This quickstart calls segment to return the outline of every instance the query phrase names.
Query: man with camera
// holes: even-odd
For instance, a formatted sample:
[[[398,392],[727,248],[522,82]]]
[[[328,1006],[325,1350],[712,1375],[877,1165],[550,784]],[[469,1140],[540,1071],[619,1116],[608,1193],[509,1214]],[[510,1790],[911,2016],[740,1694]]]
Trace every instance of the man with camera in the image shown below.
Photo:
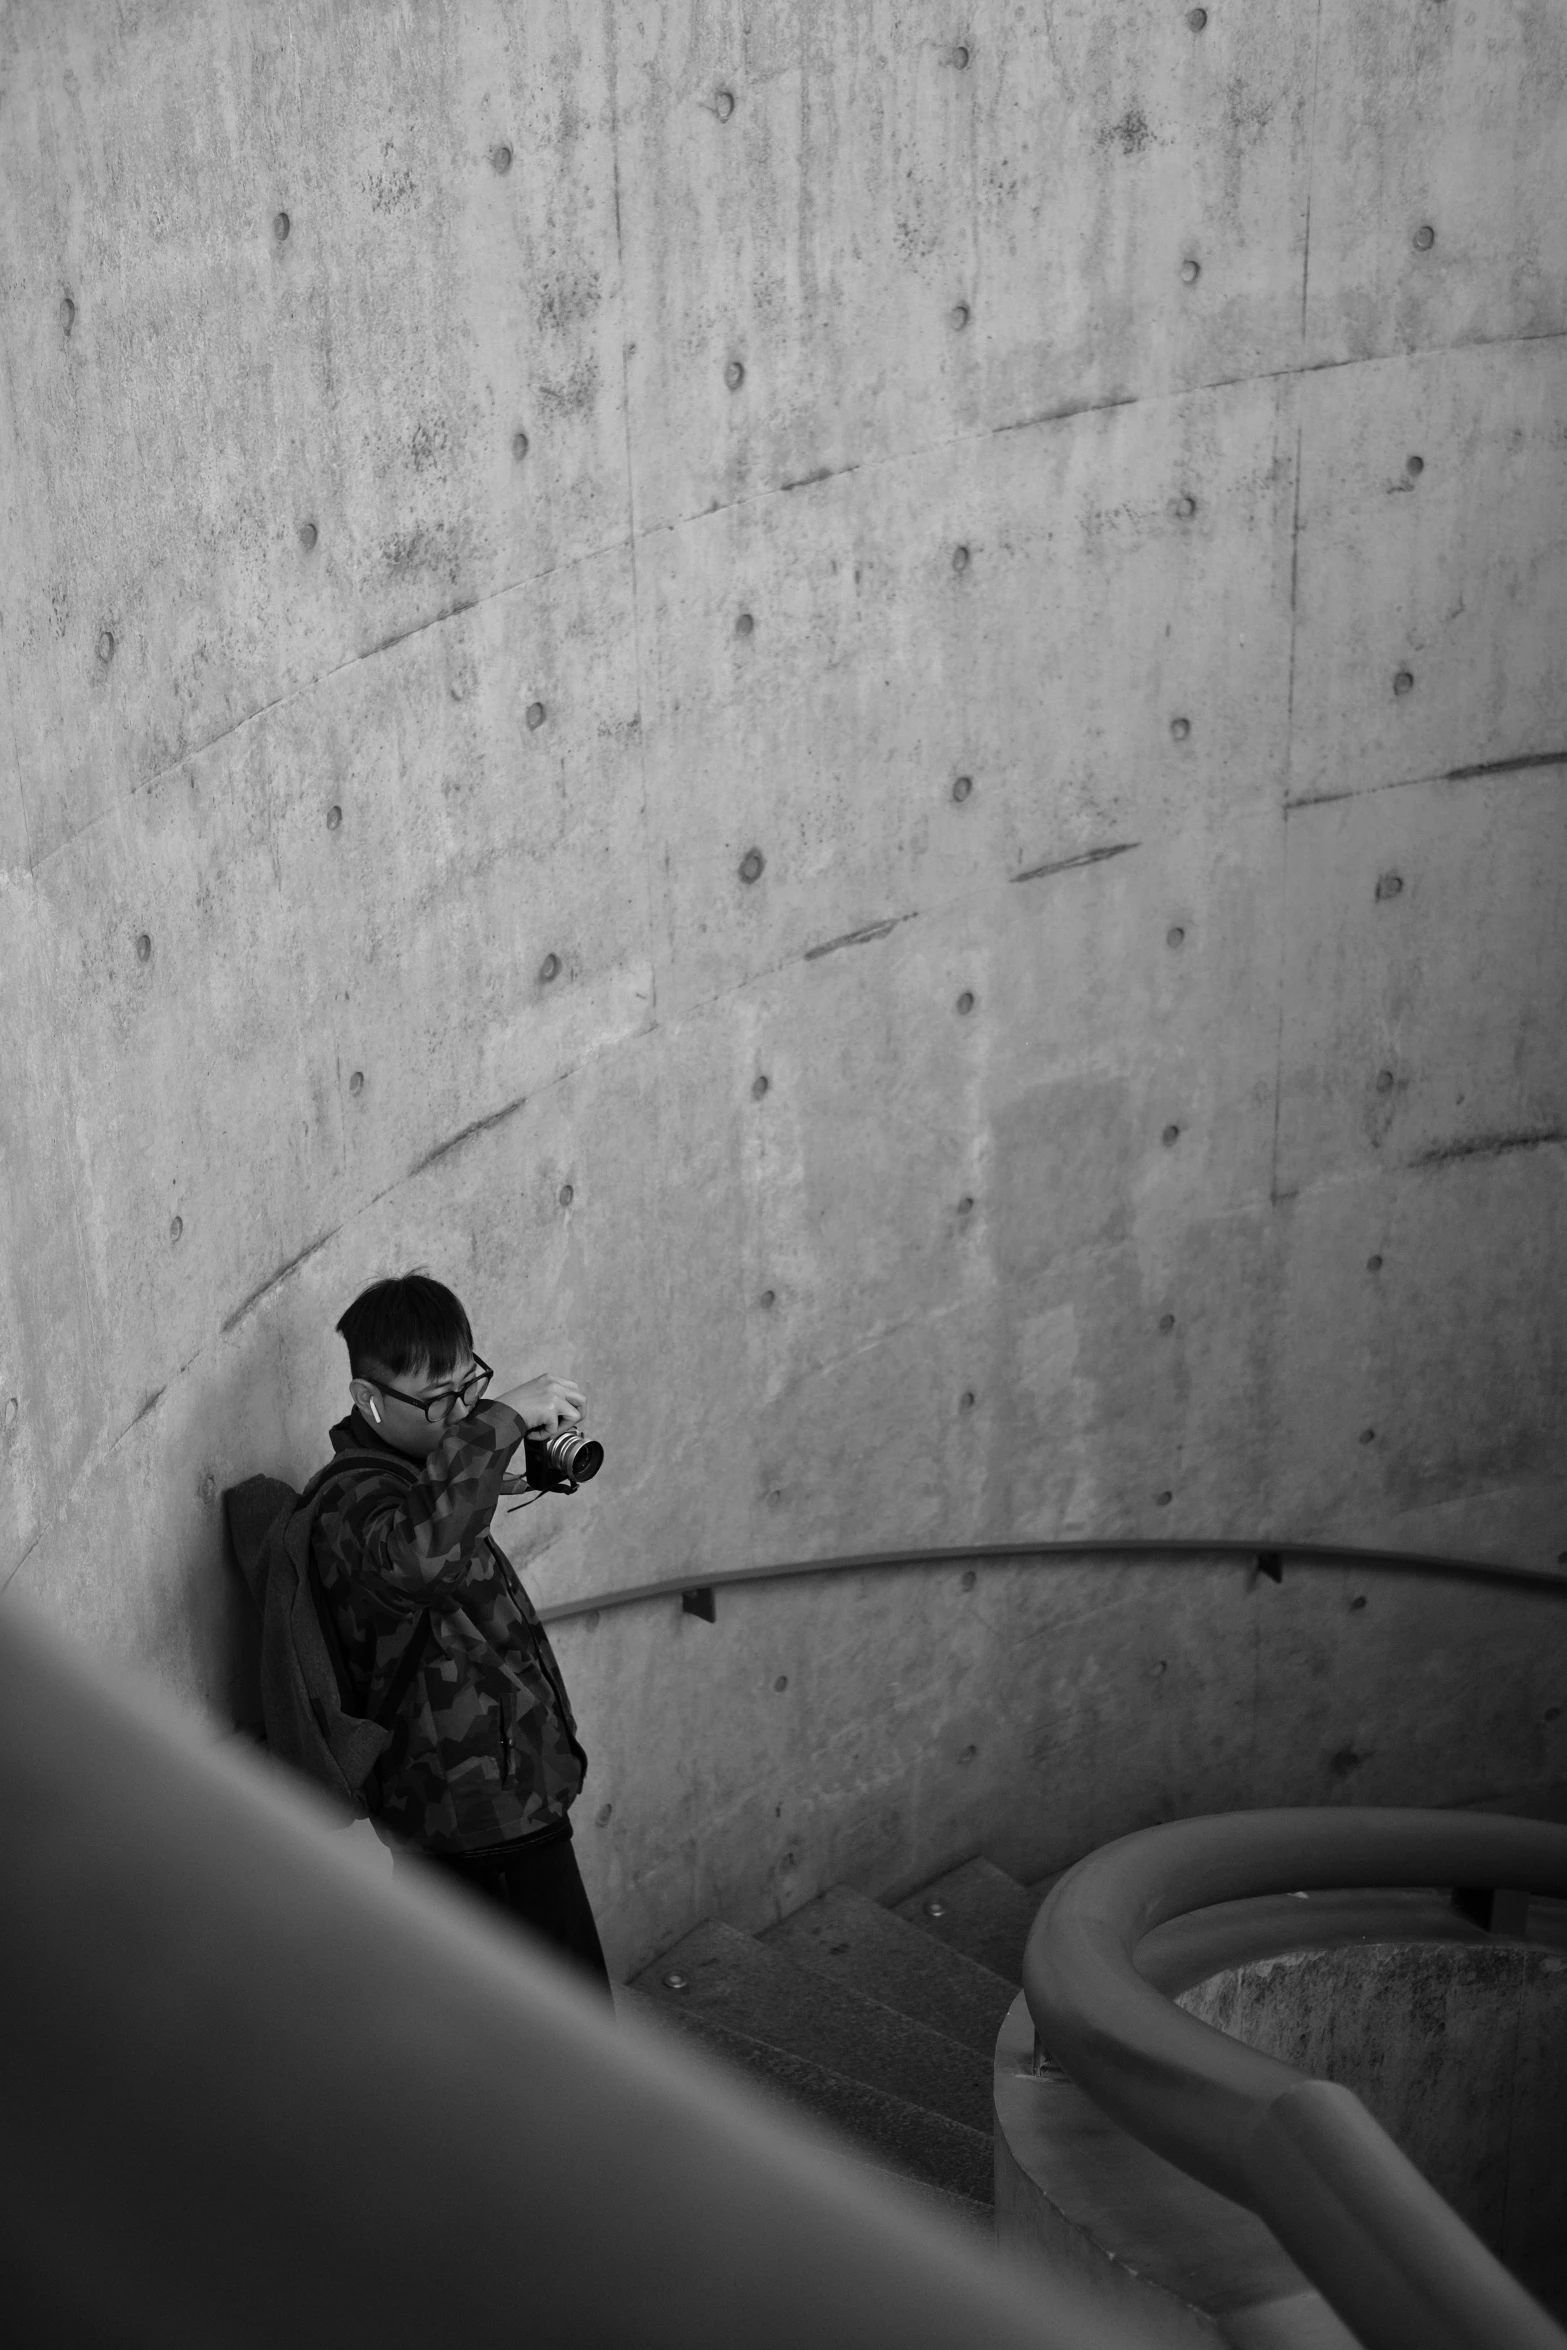
[[[579,1434],[583,1397],[578,1387],[547,1372],[497,1397],[487,1393],[492,1371],[475,1352],[467,1314],[452,1292],[420,1271],[371,1285],[336,1324],[349,1350],[353,1412],[330,1430],[334,1454],[352,1456],[323,1490],[311,1534],[311,1564],[352,1685],[392,1737],[366,1788],[372,1820],[398,1866],[432,1864],[501,1907],[609,1994],[603,1951],[572,1848],[570,1810],[587,1767],[554,1653],[517,1575],[488,1530],[500,1496],[527,1488],[570,1492],[598,1467],[602,1449]],[[525,1473],[509,1470],[521,1446]]]

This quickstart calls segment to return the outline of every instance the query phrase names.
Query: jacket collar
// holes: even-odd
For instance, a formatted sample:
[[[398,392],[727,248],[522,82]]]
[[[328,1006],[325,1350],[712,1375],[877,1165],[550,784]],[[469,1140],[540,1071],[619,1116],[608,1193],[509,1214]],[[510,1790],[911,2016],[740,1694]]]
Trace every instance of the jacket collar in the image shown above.
[[[332,1426],[329,1432],[334,1455],[350,1449],[366,1449],[384,1452],[394,1459],[407,1460],[407,1456],[391,1445],[360,1412],[356,1406],[347,1417]]]

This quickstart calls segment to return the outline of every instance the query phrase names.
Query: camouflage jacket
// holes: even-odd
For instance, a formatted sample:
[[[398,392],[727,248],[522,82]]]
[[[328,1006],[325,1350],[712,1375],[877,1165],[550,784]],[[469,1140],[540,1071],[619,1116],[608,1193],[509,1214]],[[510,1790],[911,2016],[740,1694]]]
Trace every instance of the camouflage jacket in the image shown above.
[[[323,1491],[312,1531],[312,1560],[339,1637],[347,1673],[367,1715],[382,1706],[410,1640],[423,1642],[423,1656],[392,1724],[392,1739],[365,1788],[372,1816],[387,1839],[412,1848],[443,1852],[475,1851],[560,1823],[582,1786],[586,1762],[553,1651],[514,1570],[487,1531],[511,1457],[522,1441],[523,1423],[510,1406],[487,1400],[442,1435],[412,1486],[389,1465],[397,1456],[357,1410],[330,1430],[334,1452],[362,1448],[389,1454],[388,1474],[362,1467]]]

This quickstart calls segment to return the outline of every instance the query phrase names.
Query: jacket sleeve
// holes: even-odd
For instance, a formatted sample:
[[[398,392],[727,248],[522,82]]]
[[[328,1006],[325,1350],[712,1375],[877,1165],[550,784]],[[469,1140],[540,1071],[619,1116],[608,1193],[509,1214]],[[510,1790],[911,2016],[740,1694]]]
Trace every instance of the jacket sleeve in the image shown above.
[[[405,1493],[394,1495],[373,1488],[358,1502],[351,1496],[331,1534],[332,1548],[351,1557],[353,1578],[398,1606],[426,1606],[455,1590],[486,1536],[511,1458],[523,1440],[524,1426],[516,1411],[497,1401],[486,1401],[448,1429],[426,1459],[418,1479]]]

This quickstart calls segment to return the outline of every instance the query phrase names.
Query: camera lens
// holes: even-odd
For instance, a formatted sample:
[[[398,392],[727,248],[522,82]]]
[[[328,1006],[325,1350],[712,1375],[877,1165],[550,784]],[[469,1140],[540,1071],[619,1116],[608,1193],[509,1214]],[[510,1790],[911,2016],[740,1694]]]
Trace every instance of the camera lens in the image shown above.
[[[568,1442],[571,1448],[569,1457],[563,1458],[561,1464],[568,1474],[579,1482],[589,1480],[597,1474],[603,1463],[604,1451],[603,1445],[595,1440],[583,1438],[569,1438]]]
[[[564,1428],[546,1437],[530,1437],[525,1440],[525,1456],[529,1481],[541,1490],[573,1490],[577,1484],[595,1476],[602,1465],[603,1445]]]

